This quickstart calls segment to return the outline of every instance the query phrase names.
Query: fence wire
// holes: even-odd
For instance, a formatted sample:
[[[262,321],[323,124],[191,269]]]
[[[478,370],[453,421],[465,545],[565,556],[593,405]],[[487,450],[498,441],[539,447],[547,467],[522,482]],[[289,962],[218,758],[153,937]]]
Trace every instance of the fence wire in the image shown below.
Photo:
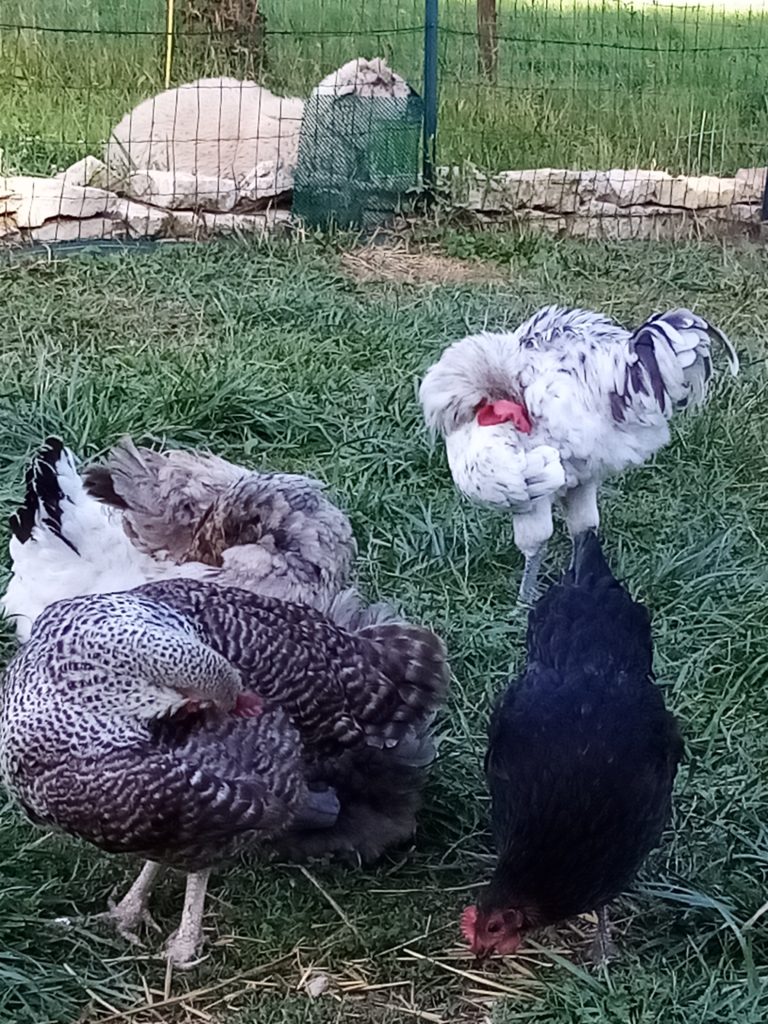
[[[440,126],[441,159],[447,163],[470,159],[484,169],[550,167],[595,168],[659,167],[674,174],[731,174],[743,167],[765,162],[768,137],[768,92],[765,69],[768,46],[766,3],[671,4],[650,2],[520,2],[516,0],[450,0],[442,5],[440,32],[442,95]]]
[[[359,58],[383,57],[400,79],[421,91],[424,65],[425,0],[172,0],[47,0],[4,0],[0,13],[0,163],[6,186],[0,201],[0,238],[44,241],[125,233],[204,235],[214,224],[232,231],[257,226],[242,217],[289,211],[304,101],[325,77]],[[540,224],[555,234],[598,235],[585,220],[622,220],[615,237],[662,237],[661,222],[700,227],[706,217],[752,230],[759,221],[768,141],[768,91],[761,65],[768,49],[768,3],[719,0],[715,5],[543,0],[438,0],[439,115],[435,154],[446,202],[469,206],[484,215]],[[8,175],[59,176],[87,156],[107,163],[108,177],[92,162],[68,175],[68,185],[112,189],[122,201],[102,210],[74,190],[58,198],[50,180],[34,184],[33,208],[8,185]],[[198,177],[192,195],[178,196],[179,181],[144,181],[140,194],[115,176],[122,157],[122,172],[190,170]],[[192,113],[188,93],[178,90],[164,110],[149,99],[186,83],[198,83]],[[371,172],[347,153],[339,163]],[[412,123],[404,147],[413,156]],[[265,100],[254,83],[270,90]],[[237,80],[224,90],[222,77]],[[124,117],[142,103],[127,125]],[[328,139],[317,148],[329,155]]]

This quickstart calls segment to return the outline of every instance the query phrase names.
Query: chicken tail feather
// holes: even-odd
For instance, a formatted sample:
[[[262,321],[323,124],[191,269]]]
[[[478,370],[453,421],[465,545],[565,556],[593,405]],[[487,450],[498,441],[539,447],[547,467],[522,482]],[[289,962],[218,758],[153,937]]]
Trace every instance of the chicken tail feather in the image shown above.
[[[391,723],[396,733],[401,735],[408,720],[419,720],[424,715],[434,711],[443,703],[448,685],[448,668],[444,643],[434,634],[425,628],[399,623],[389,623],[361,628],[357,634],[370,642],[370,657],[377,670],[394,686],[403,707],[397,721]]]
[[[604,553],[596,531],[588,530],[577,535],[573,541],[573,557],[567,580],[580,586],[598,579],[613,578],[613,574]]]
[[[67,477],[78,479],[73,457],[59,438],[49,437],[41,447],[36,457],[27,468],[25,479],[26,488],[24,502],[10,518],[9,525],[11,534],[22,544],[30,540],[36,525],[42,525],[77,555],[77,548],[64,531],[62,521],[62,503],[73,496],[67,493],[72,488],[67,486]]]
[[[648,385],[660,409],[668,416],[677,410],[699,406],[705,401],[713,367],[711,352],[712,340],[718,341],[725,349],[731,374],[736,375],[739,370],[738,354],[724,333],[701,317],[686,309],[676,309],[649,318],[632,336],[631,345],[637,357],[637,364],[628,370],[631,391],[647,392]]]

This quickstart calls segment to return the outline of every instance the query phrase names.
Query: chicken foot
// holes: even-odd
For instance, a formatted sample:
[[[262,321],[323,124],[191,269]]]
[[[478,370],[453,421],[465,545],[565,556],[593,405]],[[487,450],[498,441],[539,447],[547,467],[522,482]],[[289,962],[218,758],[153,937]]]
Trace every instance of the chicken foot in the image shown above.
[[[136,945],[143,945],[138,933],[141,925],[158,932],[161,930],[150,914],[147,906],[150,894],[156,880],[162,870],[162,865],[147,860],[133,884],[123,898],[117,904],[111,897],[108,901],[110,910],[93,915],[70,916],[55,918],[55,924],[68,928],[78,924],[87,924],[93,922],[102,922],[113,928],[124,940]]]
[[[152,917],[148,909],[148,901],[154,885],[163,869],[161,864],[150,861],[146,861],[140,873],[128,891],[119,902],[109,901],[110,909],[102,914],[97,915],[95,919],[110,923],[122,938],[134,944],[142,945],[138,933],[139,928],[142,924],[149,929],[159,932],[160,928]]]
[[[179,926],[168,939],[166,946],[166,954],[170,964],[180,969],[189,969],[195,966],[199,960],[199,956],[204,940],[202,922],[207,886],[210,874],[210,868],[196,873],[190,873],[187,877],[184,905]]]

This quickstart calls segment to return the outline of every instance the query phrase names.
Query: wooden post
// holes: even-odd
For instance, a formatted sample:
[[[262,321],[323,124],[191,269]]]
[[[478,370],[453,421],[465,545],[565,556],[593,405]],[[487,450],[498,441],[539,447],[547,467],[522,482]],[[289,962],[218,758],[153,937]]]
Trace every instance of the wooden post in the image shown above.
[[[497,47],[497,5],[496,0],[477,0],[478,68],[481,74],[483,74],[492,82],[496,82],[498,48]]]

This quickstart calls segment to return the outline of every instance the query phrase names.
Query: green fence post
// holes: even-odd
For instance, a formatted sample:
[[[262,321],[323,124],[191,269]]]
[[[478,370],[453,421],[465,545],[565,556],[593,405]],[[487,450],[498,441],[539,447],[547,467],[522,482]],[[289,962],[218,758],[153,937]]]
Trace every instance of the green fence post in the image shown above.
[[[424,110],[423,121],[424,148],[423,167],[423,180],[426,188],[430,190],[434,183],[435,151],[435,141],[437,132],[438,112],[438,0],[425,0],[424,51],[424,72],[423,95]]]

